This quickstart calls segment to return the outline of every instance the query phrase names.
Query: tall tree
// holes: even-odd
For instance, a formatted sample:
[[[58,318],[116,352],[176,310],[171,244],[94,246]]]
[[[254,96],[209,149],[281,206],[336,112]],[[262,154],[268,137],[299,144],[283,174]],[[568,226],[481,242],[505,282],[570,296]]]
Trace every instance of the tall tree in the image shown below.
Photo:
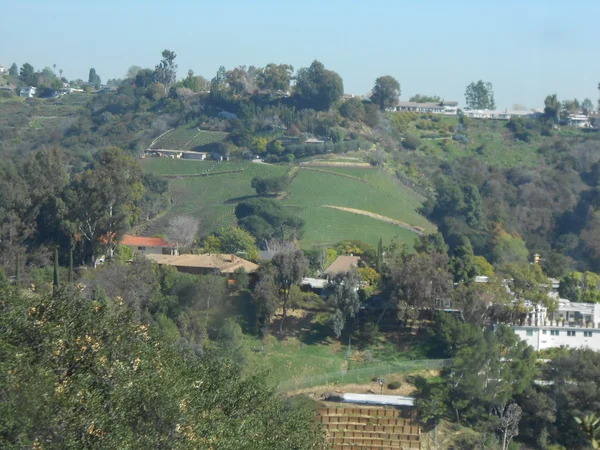
[[[450,271],[454,277],[454,282],[459,283],[468,283],[476,276],[477,272],[475,264],[475,257],[471,243],[468,237],[464,236],[460,236],[458,245],[454,249],[452,257],[450,261]]]
[[[169,226],[167,234],[170,241],[187,248],[191,247],[195,239],[198,232],[200,223],[196,217],[182,215],[173,217],[169,222]]]
[[[59,263],[58,246],[55,246],[54,253],[53,277],[53,292],[56,294],[59,288]]]
[[[142,70],[142,67],[135,65],[133,65],[129,67],[126,74],[126,78],[134,79],[138,73]]]
[[[176,56],[175,52],[165,49],[162,53],[162,59],[159,64],[155,68],[155,75],[156,81],[162,83],[164,86],[164,95],[166,96],[169,91],[170,87],[174,84],[176,80],[176,76],[178,65],[174,63]]]
[[[14,77],[19,75],[19,71],[16,63],[12,63],[12,64],[9,69],[9,75]]]
[[[275,280],[275,273],[273,265],[269,262],[260,265],[258,272],[258,280],[252,293],[252,299],[255,309],[257,326],[263,337],[267,337],[270,321],[277,308],[278,289]]]
[[[545,101],[544,116],[548,119],[553,121],[554,123],[558,123],[560,120],[561,103],[558,99],[556,94],[546,96]]]
[[[21,68],[19,72],[19,78],[22,82],[26,84],[31,85],[35,84],[34,73],[34,68],[31,64],[27,63],[24,63]]]
[[[308,261],[301,250],[294,250],[292,251],[285,251],[277,254],[272,258],[272,262],[274,270],[274,280],[280,291],[283,314],[279,329],[280,333],[283,331],[283,324],[287,316],[288,302],[289,300],[291,287],[299,284],[308,271]]]
[[[88,81],[90,83],[96,85],[100,85],[101,83],[101,79],[99,75],[97,73],[95,68],[90,68],[89,72]]]
[[[492,110],[496,108],[494,98],[493,87],[491,83],[480,80],[477,82],[473,82],[467,86],[465,93],[466,105],[470,109],[488,109]]]
[[[324,65],[320,62],[316,60],[308,67],[299,69],[296,76],[296,84],[294,88],[294,94],[301,106],[318,110],[328,110],[332,104],[342,97],[343,93],[343,83],[341,77],[336,72],[325,69]]]
[[[78,231],[91,245],[92,258],[96,257],[100,246],[107,249],[111,256],[123,233],[133,223],[138,220],[139,210],[135,203],[140,200],[145,190],[142,180],[141,168],[138,162],[120,149],[115,147],[111,147],[95,153],[91,168],[76,176],[71,190],[67,194],[70,207],[70,221],[75,224]]]
[[[331,282],[331,294],[329,301],[334,308],[334,312],[331,318],[332,327],[337,339],[341,336],[342,331],[349,321],[354,319],[360,308],[360,300],[358,290],[360,280],[360,276],[357,270],[353,268],[351,271],[336,276]],[[352,332],[349,332],[349,347],[350,345]]]
[[[589,112],[593,110],[594,108],[592,101],[588,98],[586,98],[582,101],[581,106],[581,108],[585,111]]]
[[[381,110],[385,110],[393,106],[397,105],[401,91],[399,82],[391,76],[387,75],[376,78],[371,97],[373,103],[377,104]]]
[[[257,82],[260,88],[267,90],[280,90],[285,92],[289,91],[291,82],[293,75],[293,66],[286,64],[278,64],[270,63],[258,72]]]

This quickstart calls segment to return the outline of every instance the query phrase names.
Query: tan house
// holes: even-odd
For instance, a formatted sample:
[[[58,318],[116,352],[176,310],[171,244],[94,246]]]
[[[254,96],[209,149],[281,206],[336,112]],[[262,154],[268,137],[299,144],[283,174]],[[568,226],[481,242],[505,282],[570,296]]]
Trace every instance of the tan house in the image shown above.
[[[350,271],[353,267],[356,268],[358,267],[359,256],[345,255],[341,255],[336,258],[332,264],[325,269],[324,273],[325,275],[333,277],[340,274],[343,274]]]
[[[242,268],[249,274],[256,272],[259,267],[258,265],[249,261],[232,254],[214,254],[209,253],[200,255],[192,254],[187,254],[175,256],[156,254],[151,254],[145,255],[148,259],[155,262],[160,265],[170,265],[176,267],[178,271],[186,273],[198,275],[209,274],[216,274],[225,275],[231,278],[236,271]]]

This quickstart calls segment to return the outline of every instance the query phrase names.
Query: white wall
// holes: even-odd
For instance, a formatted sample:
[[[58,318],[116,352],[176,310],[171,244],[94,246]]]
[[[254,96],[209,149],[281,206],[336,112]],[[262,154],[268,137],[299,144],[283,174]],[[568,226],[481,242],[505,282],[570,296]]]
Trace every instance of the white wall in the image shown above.
[[[568,327],[541,327],[513,326],[512,328],[516,335],[537,350],[541,350],[563,346],[571,348],[576,348],[587,347],[596,351],[600,351],[600,329],[596,328]],[[574,332],[575,336],[569,336],[567,332]],[[584,336],[584,333],[591,333],[591,337]],[[552,335],[552,331],[558,332],[558,335]]]
[[[134,246],[127,246],[132,249],[134,254],[145,254],[143,255],[152,254],[164,254],[162,250],[166,247],[157,247],[147,246],[142,248],[144,249],[140,249],[140,247]],[[174,249],[169,249],[169,253],[166,254],[173,254]]]

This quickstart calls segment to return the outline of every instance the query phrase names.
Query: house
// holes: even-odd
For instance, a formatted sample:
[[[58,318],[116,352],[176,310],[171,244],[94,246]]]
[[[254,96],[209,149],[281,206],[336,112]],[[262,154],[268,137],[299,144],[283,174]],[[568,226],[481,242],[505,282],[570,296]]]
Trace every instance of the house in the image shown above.
[[[131,248],[134,254],[139,254],[150,255],[154,254],[161,255],[177,255],[178,253],[177,244],[173,244],[161,238],[139,236],[129,235],[125,235],[121,241],[121,245]]]
[[[559,299],[559,305],[557,311],[548,314],[545,308],[539,306],[533,309],[522,324],[513,325],[512,328],[516,335],[529,344],[533,346],[535,350],[544,350],[550,348],[565,346],[571,348],[579,348],[586,347],[596,351],[600,351],[600,304],[582,303],[571,302],[565,299]]]
[[[233,280],[233,274],[238,270],[243,268],[248,274],[254,274],[260,267],[256,264],[232,254],[215,254],[207,253],[202,255],[192,254],[176,255],[172,256],[161,254],[147,254],[146,257],[160,265],[168,265],[176,267],[178,271],[195,275],[216,274],[227,276],[229,280]]]
[[[540,116],[542,112],[534,109],[529,111],[527,110],[510,110],[506,109],[500,110],[492,110],[484,109],[482,110],[464,110],[463,112],[466,117],[478,119],[510,120],[513,117],[535,117]]]
[[[185,159],[198,160],[202,161],[207,159],[208,153],[204,152],[186,151],[178,150],[156,149],[150,149],[145,152],[146,156],[161,157],[165,158],[180,159]]]
[[[571,126],[578,128],[587,128],[591,127],[590,120],[587,115],[581,114],[572,114],[568,117],[567,122],[568,120],[568,125]]]
[[[35,96],[36,94],[36,87],[29,86],[27,87],[21,88],[20,93],[20,97],[29,98],[31,98]]]
[[[2,65],[0,65],[0,75],[3,75],[8,74],[8,70]]]
[[[437,114],[456,115],[458,111],[458,102],[454,101],[449,101],[447,102],[444,101],[440,102],[427,102],[423,103],[415,102],[399,102],[395,107],[391,108],[392,111],[403,112],[409,112],[430,113]]]
[[[353,268],[357,268],[360,257],[351,255],[342,255],[337,257],[331,265],[327,267],[323,273],[329,277],[335,277],[336,275],[343,274],[350,271]]]
[[[5,85],[7,86],[0,86],[0,92],[9,92],[11,95],[14,91],[15,87],[10,85]]]

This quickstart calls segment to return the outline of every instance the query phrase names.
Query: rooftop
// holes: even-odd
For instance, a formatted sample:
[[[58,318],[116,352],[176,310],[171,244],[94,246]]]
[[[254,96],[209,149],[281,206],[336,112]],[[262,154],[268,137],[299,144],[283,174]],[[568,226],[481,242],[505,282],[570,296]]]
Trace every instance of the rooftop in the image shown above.
[[[169,247],[174,246],[167,241],[161,238],[150,237],[129,235],[125,235],[122,240],[121,244],[127,246],[152,247]]]
[[[249,261],[234,255],[228,254],[215,254],[207,253],[202,255],[186,254],[177,256],[156,254],[145,255],[146,257],[160,265],[170,265],[178,267],[214,269],[221,271],[221,273],[230,274],[241,268],[245,269],[247,273],[254,273],[259,267],[258,265]]]
[[[350,271],[352,267],[357,267],[360,256],[353,256],[343,255],[337,257],[335,261],[324,271],[325,274],[332,275],[336,275],[344,273]]]

